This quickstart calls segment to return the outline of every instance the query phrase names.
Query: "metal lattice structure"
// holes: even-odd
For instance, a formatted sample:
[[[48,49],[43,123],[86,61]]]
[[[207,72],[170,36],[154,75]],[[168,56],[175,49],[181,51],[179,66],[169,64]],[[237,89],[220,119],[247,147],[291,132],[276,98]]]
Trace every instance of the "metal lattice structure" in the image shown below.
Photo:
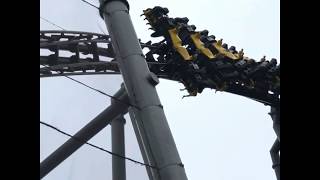
[[[134,31],[128,12],[129,6],[126,1],[101,1],[100,11],[106,22],[110,36],[96,33],[72,31],[40,31],[40,49],[50,51],[51,55],[40,55],[40,78],[60,76],[107,74],[121,74],[124,78],[124,85],[115,96],[122,103],[114,100],[110,106],[74,136],[80,139],[88,140],[110,123],[114,127],[111,134],[123,134],[123,115],[129,111],[134,128],[145,163],[158,168],[146,167],[150,179],[160,180],[167,179],[186,179],[184,169],[176,149],[170,130],[166,129],[167,125],[160,102],[157,97],[154,86],[158,83],[157,77],[183,83],[190,96],[195,96],[205,88],[209,88],[244,96],[262,103],[271,107],[271,116],[274,123],[274,129],[277,135],[277,139],[270,151],[278,180],[280,179],[280,68],[276,59],[267,60],[263,57],[259,62],[244,56],[243,50],[237,51],[234,46],[228,47],[222,40],[218,40],[206,30],[196,32],[196,26],[188,24],[188,18],[170,18],[168,8],[157,7],[144,10],[143,14],[154,32],[151,37],[163,37],[162,41],[155,43],[150,42],[143,43],[130,33],[124,34],[121,28]],[[66,158],[79,148],[83,143],[75,142],[72,138],[41,163],[41,179]],[[150,133],[167,133],[172,144],[165,149],[157,149],[158,145],[150,140]],[[122,174],[125,167],[123,160],[114,160],[114,166],[120,168],[113,171],[114,179],[125,179]],[[113,144],[113,151],[124,155],[123,145]],[[146,121],[151,112],[156,112],[154,118],[162,119],[161,123],[156,121],[152,122]],[[149,81],[133,84],[132,81],[136,78],[145,78]],[[153,127],[156,123],[162,130],[148,130],[145,126]],[[142,86],[147,90],[143,92],[148,94],[148,98],[153,97],[150,101],[140,91]],[[155,142],[162,142],[160,135],[153,134]],[[161,151],[169,150],[168,157],[160,157]],[[60,52],[67,52],[72,55],[66,57]],[[113,138],[113,141],[124,141],[120,138]],[[143,54],[141,49],[147,48],[147,53]],[[138,68],[141,74],[129,74],[137,71]],[[122,22],[121,27],[118,22]]]

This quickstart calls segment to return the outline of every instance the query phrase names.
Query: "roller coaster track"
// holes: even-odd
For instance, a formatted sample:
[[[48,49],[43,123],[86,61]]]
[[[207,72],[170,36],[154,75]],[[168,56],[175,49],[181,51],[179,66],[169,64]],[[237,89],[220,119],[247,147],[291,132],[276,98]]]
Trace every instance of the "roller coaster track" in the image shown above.
[[[52,52],[50,55],[40,55],[40,65],[46,65],[46,67],[40,67],[40,77],[52,77],[66,75],[70,76],[73,75],[86,75],[109,74],[120,74],[113,52],[109,36],[101,34],[87,32],[69,31],[63,31],[54,30],[50,31],[40,31],[40,49]],[[150,41],[147,43],[141,43],[141,48],[147,48],[150,50],[146,55],[147,62],[151,71],[161,78],[172,80],[180,82],[178,77],[169,73],[165,69],[171,68],[170,63],[157,61],[150,59],[151,52],[158,53],[165,44],[161,43],[157,43],[151,44]],[[239,86],[237,82],[229,85],[224,91],[247,97],[258,101],[268,105],[279,104],[279,98],[275,95],[267,93],[262,93],[252,88],[248,88],[240,84]],[[217,89],[219,88],[213,83],[209,81],[205,81],[201,82],[208,88]],[[62,56],[66,52],[71,53],[71,56]],[[92,56],[90,57],[83,57],[85,56]]]
[[[274,122],[274,128],[277,135],[277,139],[270,151],[272,158],[273,164],[278,180],[280,171],[280,157],[279,155],[280,147],[280,64],[277,66],[277,59],[266,60],[264,56],[259,62],[244,56],[243,50],[237,51],[234,46],[228,47],[227,43],[222,43],[222,39],[218,40],[206,30],[200,31],[196,31],[196,25],[188,25],[189,18],[172,18],[168,17],[168,9],[157,6],[151,9],[149,8],[143,11],[145,18],[153,31],[152,37],[164,37],[162,41],[155,43],[150,41],[146,43],[140,42],[141,48],[149,50],[144,55],[150,71],[162,78],[183,83],[190,96],[195,96],[203,91],[204,88],[210,88],[219,91],[223,91],[243,96],[255,100],[271,107],[271,116]],[[111,74],[121,74],[111,43],[111,39],[108,35],[88,32],[48,30],[49,31],[40,31],[40,78],[61,76]]]

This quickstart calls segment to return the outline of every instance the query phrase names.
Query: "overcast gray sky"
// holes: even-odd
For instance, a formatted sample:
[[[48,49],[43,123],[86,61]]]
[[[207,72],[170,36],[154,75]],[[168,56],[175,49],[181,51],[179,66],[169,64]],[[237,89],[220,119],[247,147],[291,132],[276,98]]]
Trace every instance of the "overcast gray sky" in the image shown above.
[[[269,151],[276,137],[272,127],[272,121],[268,114],[270,108],[247,98],[212,90],[206,90],[198,96],[181,99],[186,92],[181,92],[182,84],[161,79],[157,89],[184,166],[189,180],[209,179],[226,180],[275,180]],[[234,45],[239,49],[244,48],[245,55],[258,60],[265,54],[268,58],[280,58],[280,2],[276,0],[183,0],[129,0],[130,6],[130,14],[138,36],[144,41],[153,40],[150,36],[151,32],[148,28],[140,15],[144,9],[160,5],[168,8],[170,17],[189,17],[189,24],[195,24],[198,30],[207,29],[212,34],[230,45]],[[110,104],[110,99],[104,96],[62,77],[40,79],[41,89],[40,99],[41,107],[41,120],[49,123],[72,134],[76,132]],[[98,24],[107,32],[104,23],[98,14],[97,10],[79,0],[41,0],[40,15],[69,30],[100,32]],[[111,156],[87,146],[83,147],[48,175],[44,180],[100,180],[111,179]],[[40,162],[68,138],[46,127],[40,126]],[[112,94],[118,90],[122,79],[119,75],[101,75],[97,76],[83,76],[75,78],[103,91]],[[129,117],[127,116],[126,131],[126,155],[141,161],[142,160]],[[127,180],[147,180],[147,175],[144,167],[127,161]],[[110,150],[110,128],[107,128],[89,141]],[[40,30],[59,29],[40,19]],[[98,6],[98,0],[87,0]]]

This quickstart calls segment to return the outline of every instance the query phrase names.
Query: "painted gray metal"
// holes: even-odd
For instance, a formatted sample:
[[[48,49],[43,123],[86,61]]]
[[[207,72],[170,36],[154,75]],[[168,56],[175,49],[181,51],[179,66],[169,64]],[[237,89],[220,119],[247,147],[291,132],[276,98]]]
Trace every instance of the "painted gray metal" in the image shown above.
[[[142,155],[144,162],[147,164],[154,165],[152,164],[156,161],[155,160],[150,147],[147,142],[148,142],[145,131],[144,132],[142,121],[139,121],[135,116],[134,109],[131,107],[129,107],[129,113],[133,128],[139,145],[140,151]],[[147,172],[149,177],[149,180],[160,180],[160,176],[159,171],[150,167],[146,167]]]
[[[273,121],[273,128],[277,136],[277,138],[274,143],[270,151],[271,158],[273,163],[272,168],[274,169],[277,179],[278,180],[280,180],[280,106],[275,106],[271,107],[271,112],[269,113]]]
[[[102,112],[84,127],[75,134],[73,139],[72,137],[40,163],[40,180],[44,177],[71,155],[77,150],[84,144],[104,128],[115,118],[119,115],[127,113],[128,108],[128,104],[123,102],[128,102],[128,97],[126,92],[124,88],[121,88],[114,96],[121,101],[115,101],[106,109]]]
[[[132,23],[130,17],[126,4],[121,1],[116,1],[114,0],[107,3],[103,0],[100,0],[101,8],[108,30],[117,60],[119,64],[119,68],[124,80],[128,95],[131,103],[135,105],[133,113],[138,122],[137,126],[144,131],[146,140],[145,145],[150,148],[151,152],[148,156],[153,157],[154,162],[151,162],[152,165],[158,167],[158,171],[161,180],[187,180],[187,177],[171,132],[167,121],[155,87],[149,80],[151,75],[149,70]]]
[[[271,106],[271,110],[270,115],[273,121],[273,128],[276,134],[279,141],[280,141],[280,109],[279,105],[278,107],[273,106],[272,108]]]
[[[111,122],[112,149],[112,152],[118,154],[122,156],[125,156],[125,137],[124,126],[126,121],[125,120],[123,116],[124,115],[120,115]],[[125,159],[116,156],[112,156],[112,176],[113,180],[126,180],[126,170]]]
[[[279,139],[276,139],[276,140],[273,145],[270,151],[270,153],[273,165],[272,166],[273,170],[274,169],[276,176],[277,180],[280,180],[280,153],[279,155],[280,149],[280,143]]]

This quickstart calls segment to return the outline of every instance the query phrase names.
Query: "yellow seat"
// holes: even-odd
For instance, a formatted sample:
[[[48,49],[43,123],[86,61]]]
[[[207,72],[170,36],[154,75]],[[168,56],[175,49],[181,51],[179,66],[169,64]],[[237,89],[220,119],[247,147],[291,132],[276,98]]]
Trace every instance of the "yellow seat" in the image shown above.
[[[219,54],[225,56],[233,60],[239,60],[243,58],[243,50],[242,50],[238,53],[234,54],[228,51],[224,48],[222,46],[222,39],[220,40],[219,41],[212,44],[214,48],[218,51],[218,54],[214,54],[217,55]]]
[[[182,42],[177,33],[177,29],[175,28],[168,30],[170,37],[172,41],[174,47],[177,52],[182,56],[184,60],[188,61],[192,60],[192,56],[189,55],[189,53],[186,48],[182,46]]]
[[[210,50],[204,46],[204,44],[200,39],[200,34],[201,33],[197,32],[193,34],[192,33],[191,38],[197,49],[199,49],[201,53],[202,53],[208,57],[208,58],[213,59],[214,57],[214,56]]]

